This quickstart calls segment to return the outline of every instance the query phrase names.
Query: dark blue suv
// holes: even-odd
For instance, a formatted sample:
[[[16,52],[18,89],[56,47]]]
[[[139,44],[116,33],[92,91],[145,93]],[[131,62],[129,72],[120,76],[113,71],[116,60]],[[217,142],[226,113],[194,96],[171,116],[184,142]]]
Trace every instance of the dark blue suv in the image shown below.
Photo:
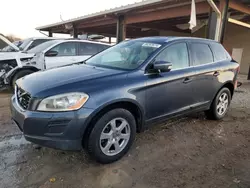
[[[32,74],[18,80],[15,89],[15,94],[12,98],[11,110],[13,119],[19,127],[28,141],[44,146],[66,150],[78,150],[85,148],[94,159],[102,163],[109,163],[120,159],[129,149],[134,141],[136,132],[142,131],[150,124],[188,113],[200,111],[204,111],[208,118],[219,120],[224,117],[227,111],[234,92],[239,66],[226,51],[221,44],[211,40],[192,38],[162,37],[150,37],[126,41],[112,47],[96,55],[82,63]]]

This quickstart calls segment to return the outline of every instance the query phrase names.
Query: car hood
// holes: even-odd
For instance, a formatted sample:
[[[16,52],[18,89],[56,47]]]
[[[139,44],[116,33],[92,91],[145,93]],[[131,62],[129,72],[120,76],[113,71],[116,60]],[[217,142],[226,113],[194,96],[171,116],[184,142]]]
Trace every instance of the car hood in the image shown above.
[[[34,54],[30,54],[19,52],[0,52],[0,61],[3,60],[17,59],[18,57],[18,59],[25,58],[30,58],[34,56]]]
[[[20,50],[17,46],[12,43],[6,38],[4,36],[0,34],[0,41],[7,46],[9,45],[10,46],[16,50],[19,51]]]
[[[46,92],[47,93],[59,94],[61,92],[70,92],[71,89],[80,89],[84,85],[88,86],[87,82],[90,80],[93,80],[102,78],[108,76],[126,73],[125,71],[96,67],[83,64],[79,65],[74,65],[42,71],[26,76],[22,78],[17,81],[17,85],[24,90],[28,92],[33,96],[38,97],[44,97],[42,93]]]

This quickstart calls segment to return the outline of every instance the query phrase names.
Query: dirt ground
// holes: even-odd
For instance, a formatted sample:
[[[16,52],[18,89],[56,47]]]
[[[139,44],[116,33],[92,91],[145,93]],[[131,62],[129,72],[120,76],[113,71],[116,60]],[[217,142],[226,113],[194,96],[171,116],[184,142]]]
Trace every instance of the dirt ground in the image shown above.
[[[127,155],[118,162],[108,165],[101,165],[92,161],[85,152],[66,152],[45,148],[40,149],[23,139],[21,133],[15,125],[11,123],[9,109],[9,100],[10,94],[4,93],[0,95],[0,187],[43,188],[53,187],[58,188],[154,188],[187,188],[201,187],[236,188],[250,188],[250,182],[250,83],[243,85],[235,94],[231,107],[226,117],[220,121],[210,121],[205,118],[203,113],[193,115],[169,121],[164,124],[157,125],[143,133],[138,134],[135,143]]]

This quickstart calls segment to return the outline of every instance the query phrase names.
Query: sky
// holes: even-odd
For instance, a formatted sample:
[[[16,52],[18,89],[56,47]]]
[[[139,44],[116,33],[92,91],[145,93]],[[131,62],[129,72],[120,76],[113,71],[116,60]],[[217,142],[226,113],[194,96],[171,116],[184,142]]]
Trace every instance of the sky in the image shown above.
[[[44,36],[34,29],[37,27],[61,21],[61,17],[64,20],[70,19],[88,14],[93,13],[104,10],[141,1],[142,0],[7,0],[1,0],[0,5],[0,33],[7,35],[11,34],[23,39],[31,37]]]

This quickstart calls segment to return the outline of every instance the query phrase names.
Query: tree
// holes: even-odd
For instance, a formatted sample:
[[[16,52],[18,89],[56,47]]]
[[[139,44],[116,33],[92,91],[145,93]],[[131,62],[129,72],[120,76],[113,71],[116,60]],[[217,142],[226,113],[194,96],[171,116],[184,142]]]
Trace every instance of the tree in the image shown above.
[[[22,39],[14,35],[6,35],[5,37],[11,42],[18,41]]]

